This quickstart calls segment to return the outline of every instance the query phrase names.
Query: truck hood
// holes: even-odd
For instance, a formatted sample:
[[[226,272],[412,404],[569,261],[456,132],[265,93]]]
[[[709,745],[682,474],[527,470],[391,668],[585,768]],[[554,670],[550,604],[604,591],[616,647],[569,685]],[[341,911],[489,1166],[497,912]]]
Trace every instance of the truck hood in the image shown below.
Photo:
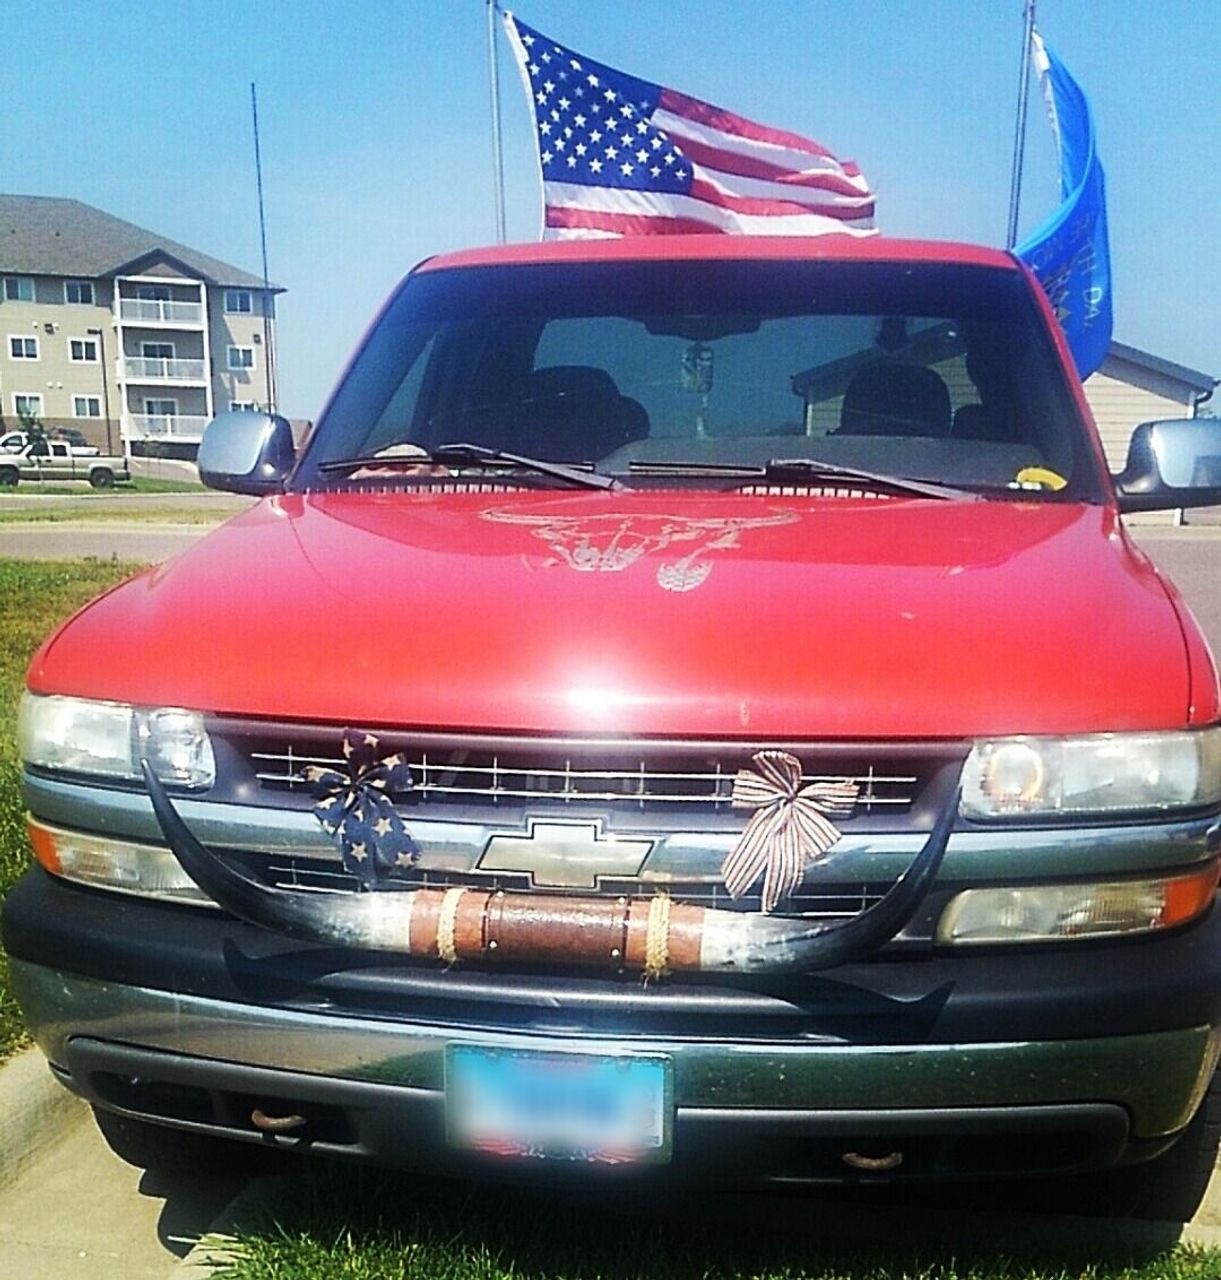
[[[974,502],[626,492],[506,492],[291,495],[265,500],[169,563],[148,571],[87,607],[36,654],[29,676],[33,690],[220,712],[362,726],[781,739],[949,737],[1173,727],[1188,720],[1189,669],[1180,620],[1153,568],[1128,544],[1111,509],[1046,502]]]

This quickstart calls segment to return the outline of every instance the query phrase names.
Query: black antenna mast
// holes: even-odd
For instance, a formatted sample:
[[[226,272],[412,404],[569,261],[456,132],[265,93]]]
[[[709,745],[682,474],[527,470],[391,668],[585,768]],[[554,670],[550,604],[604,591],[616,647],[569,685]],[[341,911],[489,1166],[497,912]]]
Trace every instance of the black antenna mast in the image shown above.
[[[275,413],[277,403],[274,364],[274,353],[271,336],[271,308],[272,298],[269,280],[266,230],[256,87],[252,81],[250,86],[257,188],[262,259],[263,291],[263,331],[267,408],[268,413]]]
[[[1036,22],[1035,14],[1036,0],[1024,0],[1023,13],[1023,53],[1020,69],[1019,90],[1013,152],[1006,247],[1012,249],[1017,241],[1026,132],[1026,124],[1032,36]]]

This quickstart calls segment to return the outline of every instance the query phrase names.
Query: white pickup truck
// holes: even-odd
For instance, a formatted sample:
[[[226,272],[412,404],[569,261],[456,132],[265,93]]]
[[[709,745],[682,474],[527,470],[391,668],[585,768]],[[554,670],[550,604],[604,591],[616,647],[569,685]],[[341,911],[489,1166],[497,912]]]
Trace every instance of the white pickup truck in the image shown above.
[[[48,438],[61,441],[69,445],[71,453],[76,456],[98,456],[101,451],[98,447],[89,445],[83,433],[73,428],[57,428]],[[30,442],[30,434],[22,430],[8,432],[0,437],[0,451],[19,453],[23,451]]]
[[[46,481],[88,481],[95,489],[111,488],[118,479],[127,480],[131,478],[127,458],[121,455],[104,455],[80,456],[74,453],[68,443],[51,440],[39,440],[31,443],[17,453],[0,453],[0,488],[16,486],[21,480]]]

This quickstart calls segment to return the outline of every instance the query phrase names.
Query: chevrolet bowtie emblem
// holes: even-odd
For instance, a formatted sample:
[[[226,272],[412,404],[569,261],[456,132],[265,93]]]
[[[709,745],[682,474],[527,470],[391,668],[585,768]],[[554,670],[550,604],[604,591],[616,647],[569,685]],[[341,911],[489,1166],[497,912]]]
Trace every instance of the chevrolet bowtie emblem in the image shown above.
[[[626,839],[604,835],[599,821],[579,822],[529,819],[527,833],[496,833],[489,839],[478,864],[479,871],[530,873],[534,885],[541,887],[595,888],[600,877],[631,877],[639,873],[655,842],[650,839]]]

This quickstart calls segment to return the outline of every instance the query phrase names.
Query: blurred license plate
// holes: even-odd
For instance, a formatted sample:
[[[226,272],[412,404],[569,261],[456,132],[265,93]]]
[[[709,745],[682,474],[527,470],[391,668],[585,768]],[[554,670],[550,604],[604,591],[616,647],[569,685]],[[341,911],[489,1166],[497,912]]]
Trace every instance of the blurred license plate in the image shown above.
[[[610,1164],[667,1161],[670,1154],[671,1070],[668,1058],[500,1050],[487,1047],[451,1044],[447,1047],[445,1087],[448,1140],[454,1145],[497,1155],[561,1159]]]

